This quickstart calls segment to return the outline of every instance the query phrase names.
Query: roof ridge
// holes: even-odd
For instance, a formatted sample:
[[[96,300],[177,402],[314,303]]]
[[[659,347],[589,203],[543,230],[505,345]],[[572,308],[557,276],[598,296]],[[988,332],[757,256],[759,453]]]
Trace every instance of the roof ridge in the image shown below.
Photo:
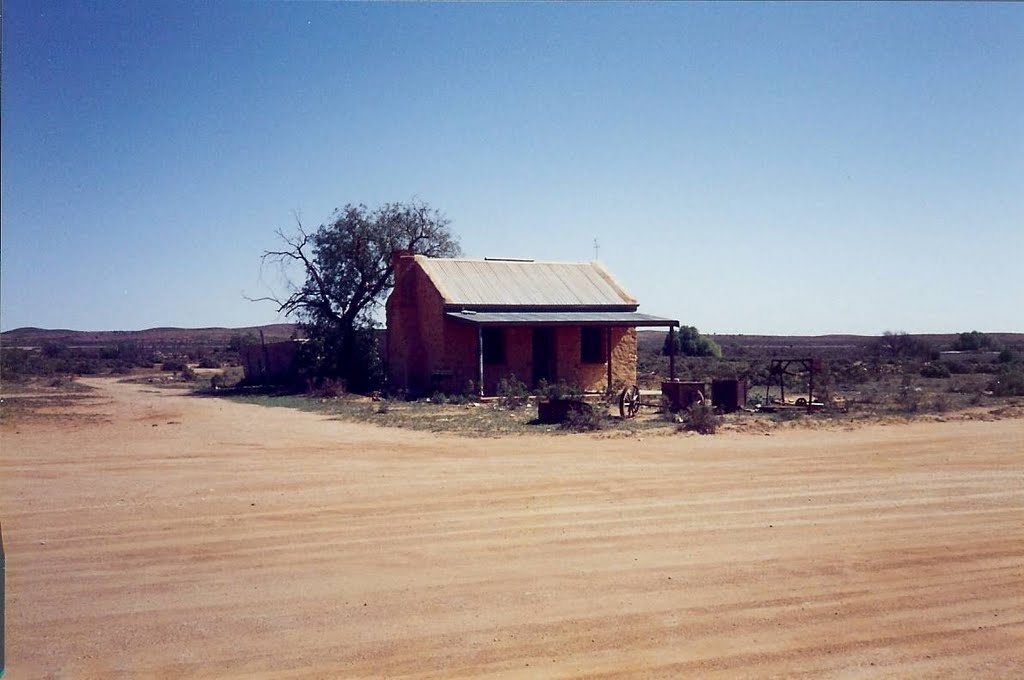
[[[438,262],[463,262],[497,264],[509,264],[518,265],[541,264],[570,265],[604,267],[599,261],[570,261],[548,260],[538,260],[530,258],[518,258],[486,257],[476,258],[464,257],[442,258],[431,257],[426,255],[418,254],[414,258]]]
[[[583,305],[637,305],[637,301],[597,262],[547,262],[501,261],[464,258],[432,258],[416,255],[416,262],[447,304],[470,305],[512,305],[519,306],[552,305],[567,307]]]

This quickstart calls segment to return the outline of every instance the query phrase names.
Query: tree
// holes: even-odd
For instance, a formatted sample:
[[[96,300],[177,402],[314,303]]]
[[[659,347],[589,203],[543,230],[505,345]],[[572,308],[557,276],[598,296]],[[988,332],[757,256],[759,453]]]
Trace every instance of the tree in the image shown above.
[[[963,351],[996,350],[1000,349],[999,343],[986,334],[973,330],[970,332],[961,332],[956,339],[951,348],[956,351]]]
[[[375,373],[379,373],[379,358],[366,355],[375,351],[375,336],[372,331],[371,312],[381,304],[395,281],[391,258],[394,251],[403,250],[434,257],[456,256],[462,253],[458,241],[449,230],[449,219],[425,203],[414,200],[408,203],[388,203],[372,210],[363,205],[348,205],[334,212],[330,221],[309,233],[297,217],[297,233],[275,232],[285,247],[264,252],[261,261],[300,265],[306,279],[301,286],[290,285],[291,291],[284,299],[274,296],[259,298],[277,303],[279,313],[299,318],[310,340],[308,354],[312,378],[344,378],[352,390],[371,388]]]
[[[722,352],[718,344],[708,338],[702,337],[696,327],[683,325],[679,328],[675,335],[676,353],[683,356],[699,357],[704,356],[721,357]],[[670,354],[672,334],[667,332],[663,346],[663,355]]]
[[[880,357],[887,356],[894,360],[903,359],[930,359],[933,353],[933,348],[927,341],[902,331],[885,331],[875,344],[875,353]]]

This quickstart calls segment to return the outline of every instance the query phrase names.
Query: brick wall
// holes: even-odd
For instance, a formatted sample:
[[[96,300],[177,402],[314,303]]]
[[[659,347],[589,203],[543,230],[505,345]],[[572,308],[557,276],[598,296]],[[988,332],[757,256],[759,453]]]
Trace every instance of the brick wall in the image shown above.
[[[397,253],[394,259],[396,285],[386,304],[389,386],[393,389],[404,389],[417,392],[429,390],[435,367],[440,363],[445,346],[444,335],[443,300],[434,286],[409,254]]]

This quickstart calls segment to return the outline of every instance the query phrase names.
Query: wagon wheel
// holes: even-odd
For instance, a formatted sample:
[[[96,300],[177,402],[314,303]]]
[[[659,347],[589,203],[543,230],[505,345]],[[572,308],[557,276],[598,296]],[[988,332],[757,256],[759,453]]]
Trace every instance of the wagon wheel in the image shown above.
[[[620,414],[623,419],[632,418],[636,416],[640,407],[640,392],[638,386],[632,385],[625,388],[621,393],[619,399],[619,406]]]

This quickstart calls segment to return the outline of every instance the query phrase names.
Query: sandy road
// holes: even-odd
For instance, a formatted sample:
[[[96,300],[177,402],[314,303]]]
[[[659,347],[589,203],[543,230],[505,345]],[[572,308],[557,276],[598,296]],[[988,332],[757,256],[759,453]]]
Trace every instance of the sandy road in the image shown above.
[[[7,553],[7,661],[9,678],[62,677],[728,677],[805,676],[1024,677],[1024,420],[868,427],[854,431],[790,431],[777,434],[599,439],[589,435],[472,441],[339,423],[311,414],[243,405],[97,380],[97,398],[82,409],[103,419],[4,424],[0,441],[0,514]]]

